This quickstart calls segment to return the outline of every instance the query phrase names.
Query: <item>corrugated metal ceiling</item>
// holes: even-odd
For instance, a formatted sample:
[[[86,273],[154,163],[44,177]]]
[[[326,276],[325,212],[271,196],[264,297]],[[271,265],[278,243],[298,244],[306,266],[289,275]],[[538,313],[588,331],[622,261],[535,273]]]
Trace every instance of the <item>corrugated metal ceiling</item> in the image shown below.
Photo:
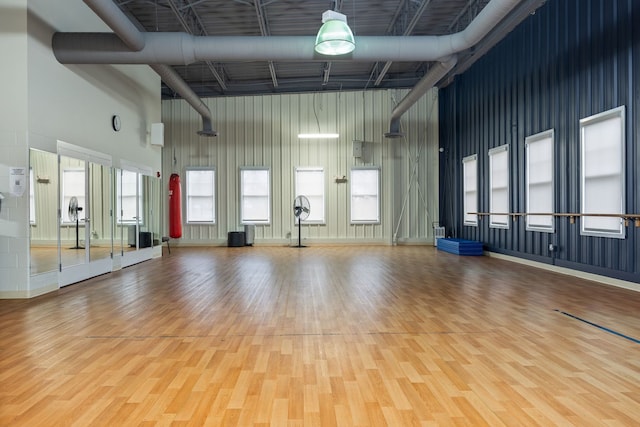
[[[349,25],[356,36],[373,35],[443,35],[462,31],[490,0],[238,0],[116,0],[117,4],[133,19],[138,21],[149,32],[186,32],[196,35],[258,36],[263,35],[315,35],[321,24],[321,15],[327,9],[337,10],[347,15]],[[385,63],[361,63],[341,61],[316,62],[203,62],[173,67],[200,97],[331,90],[352,90],[382,88],[412,88],[429,69],[430,63],[393,63],[385,69]],[[176,97],[172,90],[163,85],[163,98]],[[462,52],[461,64],[475,52]],[[530,0],[520,8],[531,7]]]

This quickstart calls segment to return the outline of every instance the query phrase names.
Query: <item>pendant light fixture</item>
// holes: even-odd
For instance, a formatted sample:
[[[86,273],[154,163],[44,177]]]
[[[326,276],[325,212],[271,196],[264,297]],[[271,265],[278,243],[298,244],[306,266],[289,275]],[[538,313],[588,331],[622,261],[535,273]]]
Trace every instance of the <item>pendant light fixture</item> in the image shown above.
[[[320,54],[331,56],[348,54],[355,49],[355,40],[352,32],[347,23],[347,19],[345,15],[331,10],[328,10],[323,13],[322,18],[323,25],[318,32],[315,44],[315,51]]]

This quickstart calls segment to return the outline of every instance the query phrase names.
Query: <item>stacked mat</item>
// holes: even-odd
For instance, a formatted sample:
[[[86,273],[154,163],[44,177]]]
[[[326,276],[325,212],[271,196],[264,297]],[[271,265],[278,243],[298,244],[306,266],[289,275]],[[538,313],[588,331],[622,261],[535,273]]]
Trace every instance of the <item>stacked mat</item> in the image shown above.
[[[483,247],[482,242],[470,240],[451,238],[439,238],[437,241],[437,249],[454,254],[461,255],[467,255],[474,256],[483,255]]]

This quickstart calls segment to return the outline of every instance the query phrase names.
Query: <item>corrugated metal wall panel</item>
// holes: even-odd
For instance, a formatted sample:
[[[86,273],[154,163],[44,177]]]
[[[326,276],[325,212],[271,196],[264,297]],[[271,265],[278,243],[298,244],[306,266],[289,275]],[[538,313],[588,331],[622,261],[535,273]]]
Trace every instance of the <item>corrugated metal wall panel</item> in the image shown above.
[[[581,236],[579,223],[573,224],[566,218],[556,218],[556,233],[526,232],[524,220],[511,223],[509,230],[490,229],[486,218],[476,227],[462,226],[461,159],[477,152],[479,160],[479,211],[488,211],[488,149],[503,144],[510,144],[511,192],[511,212],[525,211],[525,174],[524,137],[550,129],[555,129],[555,212],[580,212],[580,146],[579,119],[622,105],[626,105],[627,213],[638,213],[640,202],[637,167],[640,157],[638,147],[638,116],[640,97],[640,2],[629,0],[550,0],[465,73],[440,92],[440,141],[445,150],[441,159],[440,187],[441,215],[454,236],[483,241],[491,250],[633,281],[640,282],[640,228],[629,225],[625,240]],[[548,249],[549,242],[558,245],[559,251],[553,255]]]
[[[217,138],[204,138],[195,134],[201,123],[198,115],[182,100],[163,101],[163,119],[166,133],[163,164],[165,183],[172,171],[183,175],[187,166],[215,166],[217,178],[217,225],[184,225],[182,242],[196,244],[220,244],[226,241],[228,232],[239,229],[239,167],[244,166],[267,166],[271,168],[272,220],[270,226],[256,226],[255,242],[286,243],[297,236],[292,210],[294,191],[294,169],[298,166],[321,166],[325,170],[326,225],[304,225],[303,236],[316,241],[332,242],[391,243],[397,222],[401,219],[401,227],[397,236],[399,242],[429,243],[433,240],[431,222],[438,217],[437,179],[438,169],[438,98],[436,89],[426,95],[401,119],[406,138],[387,141],[382,135],[387,131],[393,106],[408,92],[379,90],[364,92],[333,92],[205,99],[214,116],[214,125],[219,134]],[[350,207],[350,183],[336,183],[335,177],[349,177],[351,166],[378,165],[381,169],[382,193],[381,224],[367,225],[353,225],[349,223]],[[339,132],[339,140],[298,140],[298,132]],[[353,158],[353,139],[364,141],[365,155],[361,158]],[[419,152],[416,177],[411,184],[412,166]],[[407,204],[401,218],[401,204],[406,194]],[[396,173],[402,178],[395,181]]]

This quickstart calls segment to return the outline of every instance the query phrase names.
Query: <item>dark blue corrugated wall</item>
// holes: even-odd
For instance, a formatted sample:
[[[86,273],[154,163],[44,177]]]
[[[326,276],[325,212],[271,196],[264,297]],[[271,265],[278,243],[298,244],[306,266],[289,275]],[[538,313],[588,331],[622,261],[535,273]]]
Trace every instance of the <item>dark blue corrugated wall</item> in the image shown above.
[[[440,220],[451,236],[482,241],[488,250],[640,283],[640,229],[629,223],[626,239],[581,236],[579,223],[571,224],[567,218],[556,218],[556,233],[526,232],[523,218],[511,224],[509,229],[489,229],[487,217],[476,227],[462,226],[462,201],[461,162],[463,157],[477,153],[479,178],[479,211],[488,212],[488,149],[504,144],[510,144],[511,192],[511,212],[525,212],[524,137],[555,128],[555,212],[580,212],[580,158],[579,119],[622,105],[626,106],[626,199],[627,213],[640,213],[639,151],[640,105],[640,0],[550,0],[472,67],[440,91],[440,144],[443,149],[440,161]],[[548,250],[550,242],[559,248],[554,254]]]

